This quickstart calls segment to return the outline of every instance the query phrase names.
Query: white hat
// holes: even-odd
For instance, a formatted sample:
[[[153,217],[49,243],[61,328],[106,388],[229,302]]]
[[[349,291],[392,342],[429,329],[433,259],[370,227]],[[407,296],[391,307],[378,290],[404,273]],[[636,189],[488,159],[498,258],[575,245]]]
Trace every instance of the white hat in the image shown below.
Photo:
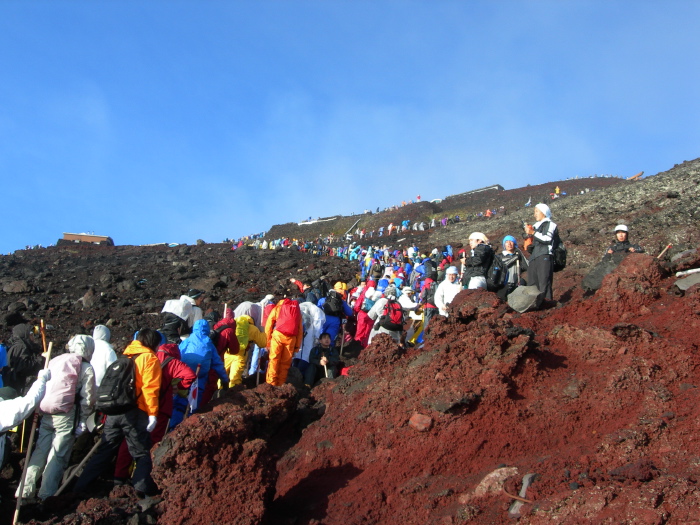
[[[446,274],[449,275],[449,274],[453,274],[457,275],[459,273],[456,267],[455,266],[451,266],[446,270]]]
[[[551,212],[550,207],[543,203],[540,203],[535,206],[535,208],[542,212],[545,216],[547,218],[551,219]]]
[[[485,243],[488,243],[488,239],[483,233],[479,232],[474,232],[469,236],[469,240],[476,239],[476,240],[480,240]]]
[[[620,224],[616,226],[614,231],[616,232],[621,231],[628,232],[628,228],[627,226],[623,224]]]

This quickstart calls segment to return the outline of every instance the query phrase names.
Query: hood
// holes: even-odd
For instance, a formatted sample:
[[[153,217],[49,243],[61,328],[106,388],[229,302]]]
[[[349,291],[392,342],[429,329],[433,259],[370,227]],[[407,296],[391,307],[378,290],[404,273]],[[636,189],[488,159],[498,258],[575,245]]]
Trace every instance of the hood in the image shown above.
[[[108,327],[104,325],[98,325],[94,327],[92,338],[95,340],[99,340],[109,342],[111,337],[111,333]]]
[[[199,319],[201,320],[196,321],[193,327],[191,336],[195,336],[200,339],[208,338],[210,331],[210,327],[208,322],[203,319]]]
[[[184,320],[186,320],[190,315],[192,311],[192,305],[189,301],[180,299],[167,300],[161,312],[162,313],[170,313]]]
[[[184,303],[184,302],[188,302],[191,306],[196,306],[196,300],[187,295],[183,295],[180,297],[180,301]]]
[[[144,346],[140,341],[134,340],[124,349],[123,355],[128,356],[133,356],[145,353],[154,353],[150,348]]]
[[[261,328],[262,308],[259,304],[247,301],[242,303],[234,310],[233,314],[235,318],[245,315],[252,317],[255,323],[256,327]]]
[[[31,333],[31,327],[27,324],[19,324],[14,327],[12,331],[12,337],[25,340],[28,339]]]
[[[158,352],[161,352],[167,356],[165,357],[172,357],[179,360],[181,359],[181,354],[178,345],[174,344],[163,344],[158,348]]]
[[[231,312],[231,317],[228,317],[228,313],[227,312],[227,317],[217,322],[213,327],[215,330],[219,328],[227,326],[235,330],[236,326],[236,322],[234,318],[232,317],[232,313],[230,309],[229,312]]]
[[[94,349],[94,341],[92,337],[85,335],[74,335],[69,341],[67,345],[70,353],[80,356],[87,361],[90,361],[92,357]]]

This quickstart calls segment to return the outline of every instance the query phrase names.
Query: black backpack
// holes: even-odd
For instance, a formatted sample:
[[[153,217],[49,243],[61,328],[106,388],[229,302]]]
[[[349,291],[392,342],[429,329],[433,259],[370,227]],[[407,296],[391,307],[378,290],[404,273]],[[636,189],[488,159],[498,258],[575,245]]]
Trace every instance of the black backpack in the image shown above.
[[[219,337],[222,332],[231,327],[228,325],[223,325],[215,329],[212,329],[209,334],[209,338],[216,347]]]
[[[323,308],[325,314],[333,316],[338,317],[342,316],[343,310],[342,299],[340,295],[337,291],[331,290],[328,294],[324,303]]]
[[[424,291],[424,296],[421,302],[423,304],[428,304],[435,305],[435,294],[438,286],[437,282],[433,281]]]
[[[424,263],[424,275],[426,278],[430,278],[437,281],[437,264],[431,259]]]
[[[497,255],[494,255],[486,274],[487,290],[495,292],[503,287],[503,280],[506,274],[503,262]]]
[[[567,251],[561,238],[559,237],[558,228],[557,228],[554,235],[552,251],[553,271],[558,272],[562,270],[566,267],[567,261]]]
[[[135,372],[135,366],[134,361],[130,358],[122,355],[107,368],[101,383],[97,390],[96,410],[108,415],[116,415],[123,414],[136,407],[137,403]]]

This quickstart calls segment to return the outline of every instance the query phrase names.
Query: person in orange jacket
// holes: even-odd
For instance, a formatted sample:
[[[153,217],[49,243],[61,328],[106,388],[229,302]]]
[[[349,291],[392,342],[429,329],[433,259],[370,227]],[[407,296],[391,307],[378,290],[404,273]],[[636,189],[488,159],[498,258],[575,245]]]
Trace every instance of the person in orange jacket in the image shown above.
[[[146,328],[139,331],[136,340],[132,341],[123,352],[124,356],[134,360],[137,406],[123,414],[107,416],[105,423],[100,445],[80,476],[74,488],[75,493],[83,493],[105,469],[118,452],[122,439],[126,439],[129,451],[136,462],[136,466],[132,478],[132,483],[138,494],[155,495],[158,490],[151,476],[152,464],[150,453],[151,442],[149,433],[155,428],[159,409],[159,399],[162,372],[160,362],[155,353],[161,342],[161,336],[156,330]]]
[[[299,311],[298,321],[296,330],[292,330],[290,334],[282,333],[278,328],[278,323],[285,301],[289,301],[294,302],[289,299],[284,299],[278,302],[268,317],[265,327],[265,332],[267,336],[267,347],[269,351],[269,363],[266,378],[266,382],[275,386],[282,386],[286,381],[288,371],[291,365],[293,355],[301,348],[303,337],[303,327],[301,314]]]

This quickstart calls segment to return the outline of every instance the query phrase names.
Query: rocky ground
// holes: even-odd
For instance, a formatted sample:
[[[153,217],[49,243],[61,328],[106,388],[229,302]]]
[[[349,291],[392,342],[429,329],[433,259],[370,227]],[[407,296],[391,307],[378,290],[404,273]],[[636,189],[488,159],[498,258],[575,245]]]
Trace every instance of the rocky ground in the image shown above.
[[[162,500],[139,501],[129,489],[102,490],[101,497],[78,502],[68,496],[41,509],[28,509],[25,516],[53,523],[268,523],[272,524],[463,523],[641,523],[698,523],[700,457],[698,437],[700,370],[700,285],[681,291],[672,272],[700,266],[697,204],[700,191],[700,159],[636,183],[624,183],[554,202],[552,209],[569,251],[569,267],[555,276],[556,307],[518,315],[487,291],[463,291],[454,302],[451,317],[430,324],[424,348],[405,351],[381,335],[367,350],[345,361],[353,365],[348,376],[308,389],[261,387],[229,391],[204,413],[191,417],[154,450],[154,474],[163,489]],[[191,247],[56,248],[20,253],[0,259],[3,292],[0,301],[6,323],[43,318],[53,327],[49,337],[63,345],[69,336],[99,323],[110,323],[120,348],[138,326],[157,326],[161,303],[195,286],[206,289],[210,308],[285,290],[289,276],[351,278],[355,269],[345,261],[287,252],[230,251],[220,244]],[[598,291],[583,289],[581,282],[599,260],[617,222],[627,222],[633,236],[651,255],[631,254],[603,279]],[[481,221],[478,229],[493,239],[515,232],[532,211],[512,209],[508,215]],[[476,223],[454,225],[425,234],[423,248],[464,242]],[[11,491],[20,460],[16,457],[4,474],[3,502]],[[661,260],[655,257],[668,243],[674,244]],[[527,474],[532,483],[521,493]]]

